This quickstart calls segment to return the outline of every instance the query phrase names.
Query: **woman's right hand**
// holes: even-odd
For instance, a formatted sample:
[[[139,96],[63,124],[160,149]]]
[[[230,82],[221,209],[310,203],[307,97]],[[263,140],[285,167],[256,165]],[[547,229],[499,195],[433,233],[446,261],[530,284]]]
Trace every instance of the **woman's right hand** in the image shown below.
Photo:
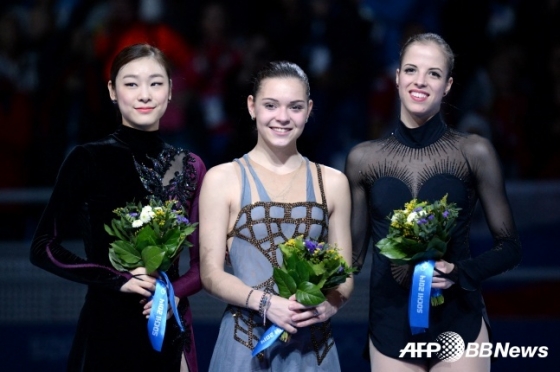
[[[286,299],[282,297],[278,296],[272,296],[269,301],[270,301],[270,306],[266,313],[266,317],[273,323],[286,331],[291,334],[295,334],[297,332],[297,328],[293,325],[292,318],[298,312],[290,310],[290,306],[295,300],[290,299]]]
[[[156,284],[156,279],[148,274],[144,267],[139,267],[129,272],[132,276],[120,289],[121,292],[128,293],[136,293],[141,295],[145,297],[150,297],[155,290]]]

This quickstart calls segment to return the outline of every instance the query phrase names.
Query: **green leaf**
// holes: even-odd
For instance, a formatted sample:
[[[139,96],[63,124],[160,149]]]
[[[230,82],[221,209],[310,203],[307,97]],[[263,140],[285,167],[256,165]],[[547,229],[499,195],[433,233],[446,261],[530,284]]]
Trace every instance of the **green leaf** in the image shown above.
[[[326,300],[326,299],[320,288],[312,283],[308,282],[303,282],[298,285],[296,293],[296,298],[298,302],[307,306],[314,306],[318,305]]]
[[[188,236],[189,235],[190,235],[195,231],[198,224],[199,223],[195,223],[187,225],[187,227],[183,229],[183,233]]]
[[[116,235],[108,225],[104,224],[104,228],[107,233],[111,236],[115,237]]]
[[[149,273],[156,271],[160,266],[163,260],[165,253],[160,247],[151,245],[153,246],[148,246],[142,250],[142,258],[144,262],[146,270]]]
[[[427,248],[429,249],[433,249],[440,252],[443,255],[445,252],[447,247],[447,243],[437,237],[434,237],[429,243]]]
[[[170,268],[173,263],[174,260],[169,258],[168,256],[164,255],[164,256],[160,265],[159,270],[166,271]]]
[[[324,283],[323,287],[323,291],[332,288],[334,288],[341,284],[345,282],[348,276],[346,273],[341,273],[343,274],[334,275],[328,278],[328,280]]]
[[[122,230],[122,222],[115,219],[113,219],[111,223],[112,227],[112,231],[114,232],[115,236],[122,240],[129,240],[125,237],[126,235]]]
[[[140,252],[148,246],[153,246],[157,245],[157,236],[151,226],[147,225],[145,225],[139,232],[137,236],[137,242],[136,246]]]
[[[281,297],[285,298],[289,298],[292,294],[296,293],[297,285],[293,278],[287,273],[284,269],[275,267],[273,270],[273,277],[278,287],[279,293]]]
[[[381,249],[384,249],[384,247],[389,246],[390,246],[393,244],[391,239],[387,238],[384,238],[382,239],[376,243],[376,246]]]
[[[184,241],[185,243],[186,236],[182,234],[179,230],[176,229],[168,231],[162,240],[162,244],[164,247],[167,253],[171,258],[180,252],[184,246]]]
[[[293,278],[293,279],[296,284],[296,285],[304,280],[300,277],[298,272],[295,267],[294,269],[289,269],[285,271]]]
[[[303,282],[308,281],[311,274],[313,274],[313,268],[309,265],[307,261],[298,261],[296,264],[295,270],[298,274],[299,282]]]
[[[153,219],[150,221],[150,225],[151,227],[154,232],[154,234],[156,242],[158,241],[160,236],[161,236],[161,232],[159,224],[157,223],[155,219]]]
[[[324,274],[326,270],[324,265],[323,262],[319,262],[319,263],[312,264],[310,263],[312,269],[314,273],[314,274],[319,276]]]
[[[291,250],[292,248],[284,244],[279,244],[278,246],[280,249],[282,253],[284,260],[286,260],[292,256],[292,252]]]
[[[177,242],[181,238],[181,234],[180,230],[176,229],[170,229],[172,230],[168,230],[164,235],[162,239],[164,243],[171,242]]]
[[[395,247],[391,246],[391,247],[386,246],[382,251],[380,249],[380,253],[392,260],[397,259],[401,259],[406,258],[406,254],[399,250]]]
[[[286,269],[291,270],[295,270],[299,261],[299,260],[296,255],[295,255],[291,254],[293,255],[283,257],[283,265]]]
[[[115,250],[109,250],[109,257],[111,264],[112,262],[113,267],[120,271],[129,271],[129,268],[122,266],[119,258],[114,251]]]
[[[112,243],[111,244],[110,252],[112,250],[119,259],[121,263],[136,264],[142,259],[138,252],[131,244],[126,241],[119,240]]]

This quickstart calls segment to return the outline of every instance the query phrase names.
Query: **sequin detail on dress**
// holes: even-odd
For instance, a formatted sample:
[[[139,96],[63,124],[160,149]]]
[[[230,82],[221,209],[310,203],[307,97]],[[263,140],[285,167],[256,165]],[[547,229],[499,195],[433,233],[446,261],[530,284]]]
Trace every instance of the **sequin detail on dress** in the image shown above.
[[[164,148],[156,158],[147,157],[152,163],[154,167],[150,167],[134,159],[135,165],[141,180],[146,190],[152,194],[164,199],[177,199],[182,206],[186,208],[189,200],[193,197],[196,190],[196,171],[193,165],[195,161],[189,152],[166,144]],[[165,186],[163,180],[176,158],[182,154],[182,169],[177,169],[173,172],[173,176]]]

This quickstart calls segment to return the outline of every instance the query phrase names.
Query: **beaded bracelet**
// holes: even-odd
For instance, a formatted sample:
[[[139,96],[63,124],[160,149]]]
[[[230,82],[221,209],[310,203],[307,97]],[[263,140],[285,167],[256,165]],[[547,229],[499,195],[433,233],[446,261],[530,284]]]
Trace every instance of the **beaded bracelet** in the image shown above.
[[[251,289],[248,294],[247,299],[246,297],[245,307],[248,308],[248,305],[250,297],[254,290],[255,289]]]
[[[263,325],[265,325],[266,321],[266,317],[265,317],[268,306],[270,294],[264,292],[260,300],[259,307],[258,311],[261,316],[263,319]]]
[[[263,326],[266,326],[266,324],[267,316],[266,318],[267,310],[270,308],[271,304],[271,299],[272,295],[270,294],[268,294],[267,298],[267,302],[265,306],[264,305],[263,316]]]

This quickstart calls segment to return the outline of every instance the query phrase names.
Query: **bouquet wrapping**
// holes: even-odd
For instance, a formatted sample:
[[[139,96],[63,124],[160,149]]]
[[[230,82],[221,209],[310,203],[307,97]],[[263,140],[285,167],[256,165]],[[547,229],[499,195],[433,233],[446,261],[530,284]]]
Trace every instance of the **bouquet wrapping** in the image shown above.
[[[109,249],[109,258],[112,265],[119,271],[130,271],[140,267],[145,267],[148,273],[157,273],[156,289],[152,297],[152,306],[148,321],[148,333],[153,349],[161,351],[165,332],[168,308],[170,305],[180,329],[184,331],[176,306],[173,288],[166,272],[177,258],[183,249],[193,245],[185,239],[196,230],[197,223],[190,223],[186,217],[184,209],[178,205],[176,200],[162,201],[152,196],[144,206],[140,203],[130,203],[113,211],[118,216],[112,220],[110,225],[105,225],[106,232],[115,238]]]
[[[435,261],[441,259],[446,251],[451,232],[455,225],[459,210],[454,203],[447,203],[447,193],[443,198],[432,203],[413,199],[405,204],[403,209],[395,210],[389,218],[391,222],[387,236],[376,243],[381,253],[397,265],[408,264],[414,265],[414,270],[410,295],[409,312],[409,319],[413,335],[422,332],[429,326],[429,305],[436,306],[443,304],[445,300],[440,289],[431,289],[431,285]],[[431,297],[429,303],[427,297]]]
[[[283,258],[282,266],[273,268],[273,277],[278,287],[279,296],[289,299],[293,294],[299,303],[308,306],[317,306],[326,300],[325,293],[330,289],[334,288],[343,283],[356,270],[348,265],[340,253],[336,244],[330,245],[324,242],[320,242],[298,236],[279,245]],[[278,338],[284,341],[288,341],[288,333],[276,325],[272,325],[263,335],[254,349],[252,355],[254,356],[271,345]]]

